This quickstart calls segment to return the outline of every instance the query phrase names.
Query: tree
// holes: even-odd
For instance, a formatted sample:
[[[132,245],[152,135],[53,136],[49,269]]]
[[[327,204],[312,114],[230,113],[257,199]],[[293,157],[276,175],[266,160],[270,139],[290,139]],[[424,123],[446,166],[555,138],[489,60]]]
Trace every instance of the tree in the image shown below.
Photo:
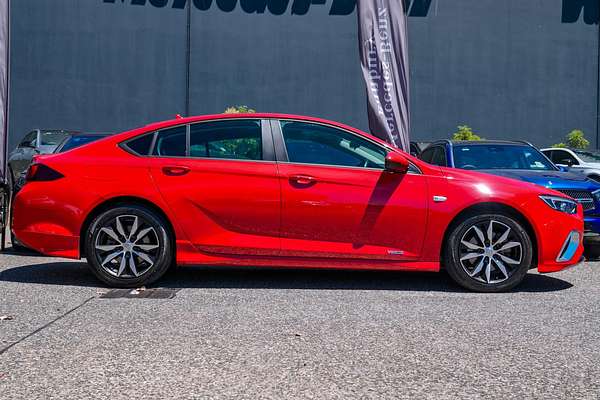
[[[551,147],[560,148],[564,148],[566,147],[576,149],[586,149],[590,144],[588,140],[584,136],[584,131],[576,129],[566,135],[566,143],[562,142],[554,145]]]
[[[454,133],[452,138],[453,140],[470,141],[477,141],[482,140],[482,138],[473,132],[471,128],[469,126],[465,125],[459,125],[458,127],[458,131]]]
[[[257,112],[253,109],[252,109],[245,105],[239,105],[235,106],[231,106],[227,108],[224,112],[224,113],[228,114],[235,113],[253,113]]]

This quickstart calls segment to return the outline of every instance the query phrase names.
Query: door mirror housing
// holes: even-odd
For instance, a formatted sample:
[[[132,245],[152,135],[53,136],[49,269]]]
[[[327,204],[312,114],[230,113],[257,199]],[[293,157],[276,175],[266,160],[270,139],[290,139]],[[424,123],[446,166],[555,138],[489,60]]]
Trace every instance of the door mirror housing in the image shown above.
[[[404,174],[408,172],[409,167],[409,163],[407,159],[401,154],[396,152],[389,152],[385,159],[385,170],[389,172],[398,173]]]

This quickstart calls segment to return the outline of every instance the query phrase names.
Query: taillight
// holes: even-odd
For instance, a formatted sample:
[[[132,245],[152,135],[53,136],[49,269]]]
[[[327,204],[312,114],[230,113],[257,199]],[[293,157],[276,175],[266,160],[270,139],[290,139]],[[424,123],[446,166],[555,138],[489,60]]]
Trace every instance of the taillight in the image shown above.
[[[65,176],[44,164],[34,163],[29,166],[26,176],[26,181],[51,181],[59,179]]]

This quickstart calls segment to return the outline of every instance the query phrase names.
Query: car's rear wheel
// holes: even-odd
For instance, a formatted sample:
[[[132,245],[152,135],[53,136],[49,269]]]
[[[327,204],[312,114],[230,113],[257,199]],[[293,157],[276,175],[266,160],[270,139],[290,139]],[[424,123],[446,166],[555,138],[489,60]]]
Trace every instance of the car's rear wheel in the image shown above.
[[[115,287],[137,287],[155,282],[166,272],[173,262],[173,247],[166,221],[159,215],[153,211],[139,205],[125,205],[113,208],[103,212],[94,218],[87,231],[85,248],[88,262],[96,276],[108,285]]]
[[[498,292],[512,289],[522,281],[531,265],[533,254],[533,248],[530,236],[517,219],[507,215],[493,214],[483,214],[469,217],[454,226],[446,242],[443,262],[450,276],[460,285],[468,289],[481,292]]]

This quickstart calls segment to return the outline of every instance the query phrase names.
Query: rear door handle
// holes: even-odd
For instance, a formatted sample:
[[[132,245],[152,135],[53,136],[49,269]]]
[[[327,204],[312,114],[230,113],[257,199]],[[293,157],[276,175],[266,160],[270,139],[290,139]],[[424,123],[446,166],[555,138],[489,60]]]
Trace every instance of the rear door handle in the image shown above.
[[[166,166],[162,168],[162,170],[165,175],[172,176],[181,176],[187,174],[190,170],[190,168],[186,166]]]
[[[289,178],[291,182],[302,185],[309,185],[315,183],[316,183],[316,179],[314,177],[306,175],[294,175]]]

